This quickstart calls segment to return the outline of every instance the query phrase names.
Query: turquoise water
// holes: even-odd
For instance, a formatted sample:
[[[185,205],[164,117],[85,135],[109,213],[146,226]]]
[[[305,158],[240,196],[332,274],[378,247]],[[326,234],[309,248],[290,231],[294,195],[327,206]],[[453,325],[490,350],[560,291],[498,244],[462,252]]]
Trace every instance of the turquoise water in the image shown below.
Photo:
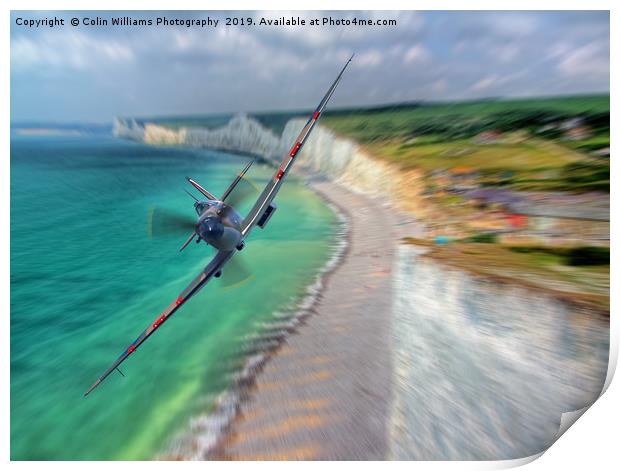
[[[213,192],[219,195],[247,159],[213,151],[150,147],[102,136],[92,137],[13,137],[11,143],[11,458],[36,460],[113,459],[150,459],[166,448],[171,438],[186,430],[191,418],[212,408],[215,397],[230,386],[235,372],[243,366],[246,340],[279,311],[291,309],[328,258],[334,239],[335,216],[315,194],[294,180],[286,184],[278,197],[279,208],[265,231],[255,230],[241,256],[254,275],[240,286],[225,288],[216,279],[191,300],[123,365],[124,377],[114,374],[87,398],[81,397],[86,389],[207,263],[212,252],[206,246],[191,244],[182,254],[177,252],[184,238],[148,239],[146,218],[150,207],[179,208],[193,216],[192,200],[181,190],[188,187],[183,176],[192,176]],[[254,166],[251,175],[260,187],[273,171],[267,167]]]

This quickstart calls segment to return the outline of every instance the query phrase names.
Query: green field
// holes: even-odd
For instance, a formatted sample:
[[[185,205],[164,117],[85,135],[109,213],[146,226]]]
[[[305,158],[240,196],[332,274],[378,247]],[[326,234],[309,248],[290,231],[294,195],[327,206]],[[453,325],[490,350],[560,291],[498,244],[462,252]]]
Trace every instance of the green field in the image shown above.
[[[574,97],[466,102],[449,104],[400,105],[358,110],[342,110],[326,114],[323,123],[339,134],[350,137],[363,144],[373,156],[398,164],[402,169],[420,168],[427,171],[462,168],[470,169],[480,174],[479,183],[486,185],[501,185],[519,189],[588,191],[592,190],[609,191],[609,159],[596,157],[592,152],[609,147],[609,96],[580,96]],[[568,140],[562,125],[576,118],[580,119],[580,127],[587,129],[587,135],[575,140]],[[478,137],[491,131],[499,136],[490,142],[481,142]]]
[[[567,118],[584,115],[608,118],[610,108],[608,95],[587,95],[562,97],[527,99],[506,99],[437,103],[409,103],[359,108],[328,109],[321,122],[339,133],[352,137],[363,143],[375,140],[409,136],[413,130],[421,130],[419,134],[428,135],[428,128],[436,126],[438,130],[452,128],[463,131],[469,125],[484,128],[493,128],[498,125],[513,126],[511,114],[521,113],[520,118],[530,118],[534,115],[536,122],[545,122],[560,117]],[[212,115],[176,116],[152,118],[148,121],[175,128],[183,126],[212,128],[223,125],[232,117],[233,113]],[[274,132],[280,133],[288,120],[294,117],[306,117],[313,110],[308,110],[256,112],[248,113]]]
[[[362,143],[372,142],[376,140],[407,139],[413,136],[439,134],[449,139],[474,135],[485,130],[496,129],[506,131],[539,127],[554,121],[580,116],[592,121],[595,127],[602,132],[609,129],[609,96],[604,95],[531,99],[491,100],[449,103],[409,104],[362,109],[332,110],[323,117],[323,123],[339,133],[353,138]]]
[[[538,247],[456,242],[443,246],[434,244],[429,241],[405,237],[404,243],[426,246],[428,250],[425,255],[477,274],[517,284],[540,288],[570,300],[599,308],[609,313],[609,249],[597,247]],[[580,252],[587,253],[589,259],[595,260],[593,264],[576,263],[570,258]],[[599,257],[591,257],[594,251]]]
[[[541,140],[529,140],[517,143],[485,144],[477,144],[468,139],[459,139],[440,143],[416,143],[408,144],[395,141],[370,143],[366,146],[376,155],[384,157],[397,163],[404,167],[418,167],[428,171],[442,168],[467,167],[483,172],[492,171],[521,171],[525,169],[541,171],[558,168],[580,159],[580,155]]]

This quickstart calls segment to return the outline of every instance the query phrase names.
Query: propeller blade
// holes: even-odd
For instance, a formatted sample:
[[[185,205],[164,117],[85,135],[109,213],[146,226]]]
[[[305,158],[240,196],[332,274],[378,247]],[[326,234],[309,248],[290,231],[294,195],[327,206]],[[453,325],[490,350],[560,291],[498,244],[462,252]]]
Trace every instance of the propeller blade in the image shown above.
[[[221,284],[223,287],[230,288],[236,287],[249,280],[253,276],[247,266],[242,260],[238,253],[236,256],[232,257],[222,271]]]
[[[250,200],[254,201],[259,193],[259,189],[256,184],[246,177],[242,177],[231,192],[227,196],[225,202],[236,209],[245,202]]]
[[[193,200],[194,198],[194,201],[198,202],[199,200],[195,196],[185,189],[184,190]]]
[[[194,238],[196,236],[196,232],[193,232],[189,237],[184,243],[179,250],[179,252],[183,251],[187,246]]]
[[[196,221],[193,217],[177,211],[170,209],[158,207],[150,208],[147,219],[147,231],[149,238],[164,236],[177,236],[185,234],[189,232],[195,232]]]
[[[239,173],[223,194],[220,200],[225,202],[227,198],[232,191],[240,181],[246,174],[249,169],[254,162],[254,160],[250,160],[246,165],[243,170]]]

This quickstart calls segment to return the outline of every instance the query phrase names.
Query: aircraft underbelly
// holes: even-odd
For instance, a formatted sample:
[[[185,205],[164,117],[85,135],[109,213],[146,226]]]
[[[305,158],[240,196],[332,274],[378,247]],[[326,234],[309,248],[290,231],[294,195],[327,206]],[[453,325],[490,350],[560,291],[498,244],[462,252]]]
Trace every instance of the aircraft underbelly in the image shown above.
[[[241,235],[239,231],[233,228],[226,226],[222,235],[219,239],[212,241],[206,241],[211,245],[220,250],[227,251],[234,250],[241,240]]]

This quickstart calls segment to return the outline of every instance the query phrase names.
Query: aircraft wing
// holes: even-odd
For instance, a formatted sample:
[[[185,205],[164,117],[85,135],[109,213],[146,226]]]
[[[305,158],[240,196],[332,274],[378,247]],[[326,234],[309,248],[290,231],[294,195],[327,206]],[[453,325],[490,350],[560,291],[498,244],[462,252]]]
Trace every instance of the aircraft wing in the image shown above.
[[[315,110],[298,136],[290,150],[283,160],[280,166],[259,197],[257,201],[244,220],[242,227],[242,235],[246,237],[263,216],[276,195],[290,169],[295,158],[301,150],[319,119],[326,105],[333,94],[346,68],[353,58],[353,56],[351,56]]]
[[[209,282],[212,277],[224,266],[233,255],[235,251],[219,251],[201,273],[192,281],[168,307],[163,310],[153,323],[148,326],[123,352],[103,374],[88,390],[84,395],[85,397],[94,389],[111,373],[123,362],[144,342],[167,320],[190,298]]]

